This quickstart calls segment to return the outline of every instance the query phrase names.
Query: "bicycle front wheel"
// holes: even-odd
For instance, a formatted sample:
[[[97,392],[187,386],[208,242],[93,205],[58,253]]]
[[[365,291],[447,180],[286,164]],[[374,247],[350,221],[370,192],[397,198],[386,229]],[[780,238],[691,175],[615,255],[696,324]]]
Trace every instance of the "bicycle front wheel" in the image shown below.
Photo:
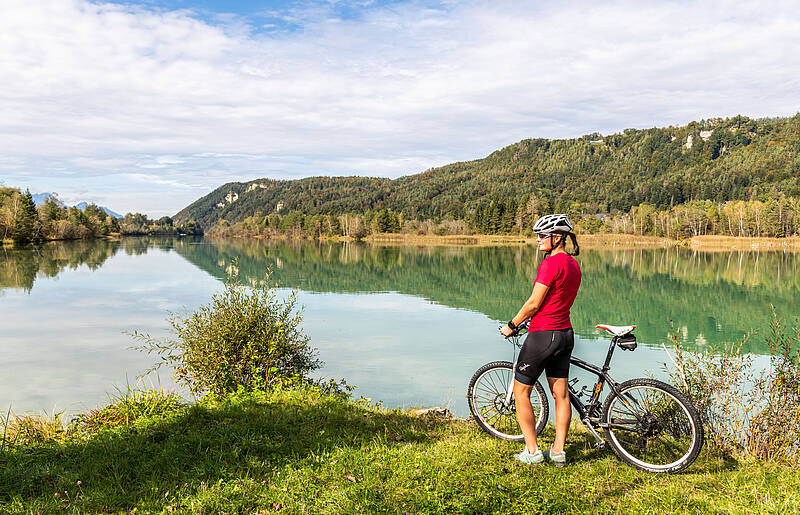
[[[508,406],[504,403],[508,388],[514,378],[513,363],[506,361],[497,361],[486,364],[476,371],[469,384],[467,396],[470,411],[477,424],[487,433],[497,438],[515,441],[525,441],[517,419],[513,396]],[[537,435],[541,433],[548,421],[549,409],[547,398],[541,384],[537,381],[534,385],[530,398],[536,420],[536,431]]]
[[[702,447],[704,440],[703,427],[696,409],[687,398],[671,385],[652,379],[633,379],[619,385],[619,394],[613,391],[604,403],[602,420],[606,437],[616,455],[625,462],[646,472],[673,473],[683,470],[694,462]]]

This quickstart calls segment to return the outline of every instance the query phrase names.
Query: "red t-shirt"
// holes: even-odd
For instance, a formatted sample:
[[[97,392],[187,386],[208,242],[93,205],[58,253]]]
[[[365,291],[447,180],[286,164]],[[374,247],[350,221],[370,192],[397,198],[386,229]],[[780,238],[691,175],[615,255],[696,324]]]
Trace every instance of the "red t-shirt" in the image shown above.
[[[550,287],[539,310],[534,314],[531,320],[529,331],[571,329],[570,310],[578,291],[581,280],[581,270],[576,260],[571,256],[565,253],[558,253],[544,259],[539,265],[537,272],[536,282]]]

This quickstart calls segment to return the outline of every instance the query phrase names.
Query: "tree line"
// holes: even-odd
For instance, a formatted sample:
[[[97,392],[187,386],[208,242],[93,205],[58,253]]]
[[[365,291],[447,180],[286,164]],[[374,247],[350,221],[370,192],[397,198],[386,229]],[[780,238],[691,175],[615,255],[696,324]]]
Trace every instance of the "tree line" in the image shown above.
[[[163,217],[157,220],[152,220],[142,213],[129,213],[120,219],[110,215],[94,204],[89,204],[83,209],[65,206],[52,197],[37,207],[29,191],[21,192],[18,188],[0,187],[0,241],[9,240],[19,244],[49,240],[73,240],[95,238],[112,235],[155,235],[202,234],[202,229],[194,222],[190,220],[179,224],[174,223],[171,217]]]
[[[283,236],[303,238],[346,237],[358,240],[372,234],[386,233],[428,235],[504,234],[509,235],[533,236],[533,224],[538,217],[553,212],[567,212],[579,233],[618,233],[648,235],[679,239],[703,235],[721,235],[737,237],[787,237],[800,235],[800,198],[780,194],[766,195],[763,200],[741,200],[722,202],[703,200],[662,208],[649,203],[643,203],[632,207],[626,212],[587,214],[579,202],[570,205],[556,204],[538,198],[533,194],[524,202],[499,198],[487,200],[465,215],[463,219],[444,217],[438,220],[409,218],[402,213],[386,209],[361,213],[329,214],[312,214],[295,211],[285,214],[256,214],[236,223],[220,220],[207,234],[219,237],[260,237]]]

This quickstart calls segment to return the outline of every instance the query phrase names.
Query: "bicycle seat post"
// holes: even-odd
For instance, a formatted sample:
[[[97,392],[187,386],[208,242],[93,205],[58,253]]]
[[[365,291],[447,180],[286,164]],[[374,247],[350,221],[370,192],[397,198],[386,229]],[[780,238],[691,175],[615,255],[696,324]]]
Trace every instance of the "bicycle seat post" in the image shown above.
[[[612,358],[617,341],[617,337],[616,335],[612,337],[608,352],[602,369],[603,372],[607,372],[610,368],[610,362]]]

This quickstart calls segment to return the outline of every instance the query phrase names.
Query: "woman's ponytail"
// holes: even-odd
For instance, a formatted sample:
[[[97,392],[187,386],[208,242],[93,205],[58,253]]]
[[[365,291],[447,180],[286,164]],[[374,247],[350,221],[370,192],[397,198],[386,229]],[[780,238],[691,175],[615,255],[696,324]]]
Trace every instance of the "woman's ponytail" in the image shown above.
[[[567,233],[567,234],[570,238],[573,246],[575,250],[571,253],[568,252],[569,255],[574,256],[578,256],[580,252],[580,249],[575,234],[571,232]]]
[[[553,234],[550,235],[551,249],[544,253],[544,258],[549,257],[553,249],[559,247],[563,245],[564,251],[569,255],[574,256],[578,256],[580,251],[575,234],[571,232],[560,232],[560,237],[558,243],[556,244],[553,243]],[[574,248],[573,252],[568,252],[566,249],[566,243],[568,236],[571,241]]]

